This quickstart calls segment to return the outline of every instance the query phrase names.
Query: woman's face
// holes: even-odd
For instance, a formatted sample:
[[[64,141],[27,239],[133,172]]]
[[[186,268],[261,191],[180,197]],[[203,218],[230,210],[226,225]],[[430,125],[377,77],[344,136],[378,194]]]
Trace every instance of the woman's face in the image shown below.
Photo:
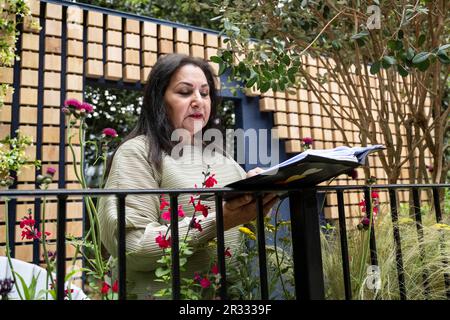
[[[189,64],[180,68],[174,73],[166,90],[164,96],[164,101],[166,105],[170,119],[175,129],[180,128],[188,130],[192,135],[199,131],[207,124],[211,110],[211,101],[209,93],[210,89],[205,75],[199,67]]]

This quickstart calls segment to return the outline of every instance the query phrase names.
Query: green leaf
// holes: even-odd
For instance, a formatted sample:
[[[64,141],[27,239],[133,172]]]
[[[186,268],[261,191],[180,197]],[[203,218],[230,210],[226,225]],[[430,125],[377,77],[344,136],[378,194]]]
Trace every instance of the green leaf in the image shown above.
[[[377,61],[373,63],[370,68],[370,73],[373,75],[377,74],[379,71],[381,67],[381,61]]]
[[[160,267],[155,270],[155,274],[157,277],[161,277],[170,273],[171,272],[170,269],[166,268],[165,268]]]
[[[232,53],[229,51],[224,51],[222,55],[223,60],[227,62],[230,62],[231,64],[232,60]]]
[[[439,52],[437,55],[438,58],[441,63],[446,64],[450,64],[450,58],[443,52]]]
[[[406,56],[408,60],[412,60],[414,57],[415,53],[413,48],[410,47],[407,49]]]
[[[447,45],[441,45],[443,46],[439,47],[438,52],[446,50],[448,48],[450,48],[450,44],[445,44]]]
[[[390,65],[392,65],[396,64],[396,60],[395,57],[389,56],[384,56],[382,59],[383,63]]]
[[[422,71],[426,71],[428,68],[430,64],[430,63],[429,59],[428,59],[418,64],[415,64],[415,66],[418,70]]]
[[[21,283],[22,289],[26,300],[30,300],[30,293],[28,289],[28,287],[25,281],[22,276],[18,273],[14,271],[14,272],[19,279]],[[19,290],[18,286],[17,289],[18,290]]]
[[[403,48],[403,44],[402,41],[398,40],[389,40],[387,46],[392,50],[397,51]]]
[[[398,64],[397,67],[397,69],[399,73],[402,77],[404,77],[408,76],[409,73],[408,72],[402,65]]]
[[[221,58],[217,56],[211,56],[210,59],[212,62],[218,63],[218,64],[222,62],[222,58]]]
[[[288,55],[284,55],[282,59],[282,61],[285,65],[289,66],[287,65],[290,65],[291,60],[289,56]]]
[[[413,58],[412,63],[415,64],[420,64],[425,61],[429,59],[430,53],[428,52],[420,52]]]
[[[247,88],[251,88],[258,80],[258,76],[256,75],[254,76],[247,81],[246,86]]]
[[[267,92],[270,88],[270,82],[266,81],[264,82],[262,82],[259,88],[259,89],[262,93]]]
[[[335,40],[333,40],[331,44],[334,49],[336,50],[340,50],[342,47],[341,43],[339,41]]]
[[[219,76],[223,74],[225,72],[226,68],[226,63],[225,65],[222,61],[219,65],[219,69],[218,74]]]
[[[369,34],[370,33],[366,30],[364,30],[359,33],[352,36],[351,37],[352,41],[353,40],[361,39],[368,36]]]

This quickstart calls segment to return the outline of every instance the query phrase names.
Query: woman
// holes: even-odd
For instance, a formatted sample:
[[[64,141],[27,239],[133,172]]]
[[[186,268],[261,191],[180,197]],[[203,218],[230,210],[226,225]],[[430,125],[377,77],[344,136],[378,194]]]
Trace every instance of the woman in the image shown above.
[[[215,90],[214,76],[207,62],[202,60],[183,55],[173,54],[159,59],[151,71],[145,90],[142,110],[137,125],[116,151],[110,163],[105,188],[118,189],[189,188],[202,185],[204,177],[202,173],[209,167],[219,187],[258,173],[260,169],[255,169],[247,174],[234,160],[217,153],[212,155],[202,152],[202,144],[193,143],[199,130],[205,130],[211,126],[211,119],[214,115],[218,100]],[[131,195],[126,197],[126,235],[128,292],[136,294],[139,300],[167,285],[155,281],[155,269],[159,266],[157,262],[164,252],[155,240],[158,236],[166,234],[168,221],[161,217],[159,196],[151,195]],[[208,216],[200,222],[202,231],[195,229],[189,231],[194,254],[189,258],[184,275],[192,278],[194,273],[208,268],[211,254],[204,244],[216,237],[215,210],[214,201],[203,201],[210,207]],[[223,212],[226,246],[232,249],[237,246],[239,238],[238,226],[251,221],[256,218],[256,203],[251,197],[243,196],[223,203]],[[99,202],[99,218],[103,243],[111,255],[117,256],[116,228],[117,224],[117,201],[115,197],[102,197]],[[180,238],[184,236],[188,230],[194,210],[189,202],[191,194],[179,195],[178,202],[182,205],[185,217],[179,217],[179,230]],[[182,140],[185,148],[182,152],[194,157],[189,162],[185,158],[171,155],[177,141],[170,141],[175,130],[187,133]],[[275,194],[268,194],[263,199],[264,207],[263,212],[267,213],[277,200]]]

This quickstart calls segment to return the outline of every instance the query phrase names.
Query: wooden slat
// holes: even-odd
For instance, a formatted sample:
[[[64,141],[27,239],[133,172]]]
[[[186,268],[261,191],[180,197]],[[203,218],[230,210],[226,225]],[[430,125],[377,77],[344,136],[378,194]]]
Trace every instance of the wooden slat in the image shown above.
[[[122,64],[120,63],[107,62],[105,68],[105,78],[111,80],[118,80],[122,78]]]

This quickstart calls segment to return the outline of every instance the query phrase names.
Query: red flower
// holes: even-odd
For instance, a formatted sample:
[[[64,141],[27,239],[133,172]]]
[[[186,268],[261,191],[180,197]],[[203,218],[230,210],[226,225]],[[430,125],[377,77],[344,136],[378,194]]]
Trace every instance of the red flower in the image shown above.
[[[375,190],[371,192],[371,195],[372,199],[377,199],[379,198],[379,194],[377,190]]]
[[[161,217],[165,220],[170,221],[171,219],[171,213],[170,215],[171,208],[168,208],[168,210],[166,212],[162,213]],[[185,213],[182,207],[182,205],[179,205],[178,208],[178,216],[182,218],[185,217]]]
[[[311,145],[313,143],[313,139],[310,137],[306,137],[302,139],[303,144],[307,145]]]
[[[202,288],[208,288],[211,284],[211,282],[207,279],[209,278],[204,277],[206,278],[202,278],[200,281],[200,284]]]
[[[102,132],[106,137],[110,137],[114,138],[118,136],[118,135],[115,129],[111,128],[104,128]]]
[[[219,269],[217,264],[214,264],[211,269],[211,272],[216,275],[219,274]]]
[[[230,249],[231,248],[227,247],[224,254],[226,258],[227,257],[231,257],[232,256],[230,250]]]
[[[24,216],[21,221],[20,224],[20,228],[22,228],[22,229],[27,226],[32,227],[34,227],[35,223],[35,222],[34,218],[33,220],[30,214],[28,217]]]
[[[117,280],[113,283],[112,290],[114,293],[117,293],[119,288],[118,284],[118,280]]]
[[[101,289],[101,293],[103,294],[107,294],[109,292],[110,286],[105,282],[104,281]]]
[[[160,200],[160,210],[164,210],[166,206],[168,206],[171,204],[165,200],[164,195],[161,195]]]
[[[361,211],[364,212],[366,211],[366,203],[364,199],[362,200],[357,204],[361,207]]]
[[[165,238],[165,236],[162,236],[160,231],[158,238],[157,236],[155,239],[156,243],[158,243],[159,247],[163,249],[169,248],[171,245],[171,240],[170,235],[168,239]]]
[[[178,216],[182,218],[186,217],[185,216],[185,213],[183,209],[182,205],[178,205]]]
[[[203,216],[206,217],[208,216],[208,211],[209,207],[202,204],[201,205],[200,199],[197,204],[194,208],[195,212],[200,211],[198,212],[202,212]]]
[[[217,180],[214,178],[215,174],[214,174],[210,176],[205,180],[204,185],[206,188],[210,188],[214,186],[216,183],[217,185]]]
[[[202,232],[202,228],[200,224],[196,219],[195,216],[191,221],[191,228],[193,228],[199,230],[201,232]]]
[[[195,200],[195,199],[192,195],[190,198],[189,204],[194,204]]]

